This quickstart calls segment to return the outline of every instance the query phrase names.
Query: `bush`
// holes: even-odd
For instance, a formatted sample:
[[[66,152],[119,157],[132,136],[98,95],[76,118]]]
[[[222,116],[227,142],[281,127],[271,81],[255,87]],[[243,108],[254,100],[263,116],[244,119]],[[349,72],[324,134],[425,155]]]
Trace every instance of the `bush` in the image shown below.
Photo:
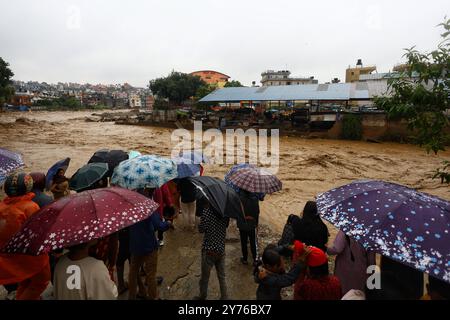
[[[360,115],[352,114],[345,114],[342,121],[342,131],[341,135],[342,139],[351,140],[361,140],[362,136],[362,120]]]

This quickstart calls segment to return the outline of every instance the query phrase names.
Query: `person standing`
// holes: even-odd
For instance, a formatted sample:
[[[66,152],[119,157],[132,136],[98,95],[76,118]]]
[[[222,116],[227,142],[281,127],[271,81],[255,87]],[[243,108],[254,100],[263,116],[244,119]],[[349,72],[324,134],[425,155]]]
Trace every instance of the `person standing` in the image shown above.
[[[248,262],[248,250],[247,245],[250,241],[250,248],[253,260],[253,265],[257,260],[258,256],[257,249],[257,228],[259,220],[259,215],[260,211],[259,204],[259,200],[257,196],[245,190],[241,189],[239,192],[239,194],[243,209],[245,217],[245,222],[238,222],[237,225],[240,233],[241,247],[242,253],[241,262],[246,265]]]
[[[53,202],[53,198],[49,196],[44,193],[46,179],[46,175],[44,173],[38,172],[33,172],[29,174],[32,177],[33,181],[33,187],[32,191],[35,195],[35,197],[31,200],[34,202],[39,205],[40,209],[47,205]]]
[[[405,294],[406,299],[411,300],[416,300],[420,299],[423,295],[424,283],[424,274],[420,271],[395,260],[382,255],[380,263],[380,272],[385,273],[390,273],[394,276],[396,281],[404,290],[402,290]]]
[[[16,295],[16,300],[39,300],[41,295],[47,287],[51,277],[49,259],[48,254],[43,254],[36,256],[18,254],[0,253],[0,285],[13,285],[18,283]],[[39,211],[39,206],[31,200],[36,196],[31,191],[33,187],[33,181],[31,176],[24,173],[16,173],[7,177],[4,186],[4,190],[7,196],[0,204],[0,248],[6,245],[10,238],[16,234],[29,217]]]
[[[215,267],[220,286],[221,300],[227,300],[228,298],[225,271],[225,243],[226,233],[229,223],[229,218],[225,217],[220,217],[212,211],[213,210],[209,204],[204,204],[203,209],[198,228],[199,232],[204,234],[204,238],[202,246],[201,257],[201,276],[199,284],[200,290],[200,295],[194,298],[196,300],[206,300],[207,296],[210,273],[212,268]]]
[[[180,206],[181,212],[185,220],[190,227],[195,228],[196,210],[196,189],[194,185],[186,178],[182,178],[177,181],[178,188],[180,193]]]
[[[159,212],[154,212],[148,218],[137,223],[129,227],[130,249],[131,259],[129,275],[129,300],[136,299],[138,286],[140,295],[150,300],[155,300],[158,298],[157,289],[157,282],[156,278],[158,255],[158,241],[155,234],[156,231],[166,231],[172,224],[168,221],[162,221]],[[140,189],[138,192],[152,199],[155,189]],[[145,292],[145,288],[139,274],[141,267],[143,267],[146,275],[147,292]]]
[[[315,201],[308,201],[304,206],[302,218],[295,215],[291,221],[292,226],[295,240],[298,240],[307,245],[317,247],[326,253],[326,246],[328,241],[329,233],[327,227],[320,217],[317,209],[317,205]]]
[[[175,213],[174,202],[168,185],[167,183],[156,189],[153,194],[153,200],[160,205],[159,206],[156,211],[160,216],[161,220],[165,220],[169,221],[173,224],[172,218]],[[163,247],[164,243],[164,231],[157,231],[158,235],[158,245]],[[174,213],[172,214],[166,214],[169,212]]]
[[[65,177],[65,173],[64,169],[58,169],[57,174],[53,177],[52,184],[50,190],[53,194],[55,201],[70,194],[68,178]]]
[[[310,247],[310,251],[306,259],[307,270],[305,275],[300,277],[297,281],[294,287],[294,300],[340,300],[342,297],[342,291],[339,279],[335,276],[329,275],[327,255],[320,249],[315,247]],[[294,254],[294,261],[298,261],[297,260]]]
[[[97,239],[86,243],[80,244],[69,248],[69,253],[61,257],[55,267],[54,286],[54,295],[56,300],[113,300],[117,299],[118,293],[117,288],[113,280],[111,280],[108,269],[103,262],[93,257],[89,256],[89,250],[91,246],[96,245]],[[69,268],[73,268],[74,266],[78,267],[80,271],[80,275],[79,288],[67,286],[71,283],[69,277],[73,278]]]
[[[338,277],[341,283],[342,293],[344,295],[351,289],[359,290],[364,292],[366,287],[366,282],[368,277],[367,268],[371,265],[376,265],[375,257],[375,253],[366,251],[361,244],[343,233],[345,232],[339,231],[332,246],[327,248],[327,253],[330,255],[336,255],[334,275]]]

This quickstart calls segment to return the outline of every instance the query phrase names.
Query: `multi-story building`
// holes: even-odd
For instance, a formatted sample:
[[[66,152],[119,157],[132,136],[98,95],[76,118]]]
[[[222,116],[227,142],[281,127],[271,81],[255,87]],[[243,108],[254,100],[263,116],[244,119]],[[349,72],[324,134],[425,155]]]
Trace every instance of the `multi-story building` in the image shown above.
[[[140,96],[136,93],[129,93],[128,98],[130,108],[139,108],[143,105],[141,105],[141,100]]]
[[[351,67],[349,66],[346,70],[346,78],[345,82],[348,83],[357,82],[360,80],[360,76],[372,74],[372,72],[376,71],[376,66],[363,66],[361,58],[360,60],[359,58],[355,67]]]
[[[198,76],[204,81],[209,84],[216,85],[220,88],[223,87],[228,82],[229,76],[219,72],[211,70],[199,70],[201,71],[196,71],[189,74],[191,75]]]
[[[316,84],[319,82],[313,76],[309,77],[290,77],[291,72],[287,70],[273,71],[275,70],[268,70],[261,73],[262,80],[260,81],[263,87],[268,86],[274,86],[293,85],[312,84]]]

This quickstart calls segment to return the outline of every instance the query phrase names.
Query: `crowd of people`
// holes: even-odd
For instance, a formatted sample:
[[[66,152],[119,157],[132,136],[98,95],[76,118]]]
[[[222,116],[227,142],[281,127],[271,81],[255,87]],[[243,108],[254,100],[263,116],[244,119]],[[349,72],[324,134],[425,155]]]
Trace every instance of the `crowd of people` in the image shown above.
[[[157,276],[158,251],[164,244],[164,233],[174,227],[174,219],[183,216],[191,231],[196,230],[204,235],[201,251],[201,274],[199,284],[199,294],[193,299],[202,300],[208,299],[208,286],[211,270],[215,268],[220,287],[220,299],[231,299],[227,285],[225,259],[225,241],[230,218],[215,214],[214,209],[204,198],[197,198],[194,186],[185,179],[174,179],[157,188],[142,188],[134,191],[154,200],[159,206],[157,210],[147,218],[106,237],[36,256],[6,253],[0,253],[0,282],[8,292],[14,292],[17,300],[39,300],[51,281],[54,299],[115,299],[128,291],[128,299],[159,299],[158,286],[165,280]],[[293,286],[295,300],[386,299],[450,299],[450,284],[429,276],[425,294],[423,273],[383,256],[378,263],[381,287],[369,290],[367,283],[369,276],[368,267],[377,264],[375,253],[364,250],[362,245],[340,230],[333,242],[329,241],[330,234],[326,225],[321,219],[315,201],[308,201],[299,215],[290,215],[279,242],[268,246],[261,251],[258,246],[259,203],[265,196],[239,189],[239,196],[246,223],[238,222],[242,253],[240,263],[254,267],[247,276],[253,277],[257,285],[256,300],[282,300],[282,289]],[[5,221],[0,227],[0,247],[4,246],[30,216],[57,200],[67,196],[71,193],[64,169],[60,169],[51,181],[50,189],[46,191],[46,174],[38,172],[10,174],[3,185],[7,196],[0,204],[0,220]],[[69,270],[75,267],[81,269],[81,279],[73,282]],[[110,182],[104,177],[88,189],[106,188]],[[330,256],[335,256],[334,273],[329,270]],[[126,261],[129,265],[128,279],[124,279]]]

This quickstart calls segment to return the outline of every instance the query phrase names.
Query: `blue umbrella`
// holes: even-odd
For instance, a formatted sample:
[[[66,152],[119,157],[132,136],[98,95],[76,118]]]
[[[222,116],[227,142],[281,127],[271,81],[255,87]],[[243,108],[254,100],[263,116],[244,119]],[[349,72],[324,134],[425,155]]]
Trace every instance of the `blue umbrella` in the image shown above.
[[[397,184],[373,180],[375,181],[358,181],[339,187],[318,195],[317,200],[318,211],[327,220],[360,243],[366,248],[400,262],[450,283],[450,202],[428,194],[422,193],[410,188]]]
[[[6,149],[0,148],[0,184],[2,184],[9,174],[21,167],[25,165],[24,164],[21,154],[15,153]]]
[[[200,174],[200,168],[201,170],[200,164],[198,164],[191,162],[191,161],[184,158],[175,158],[174,161],[177,165],[178,178],[192,177],[201,175]]]
[[[46,188],[49,189],[50,189],[53,178],[60,169],[62,169],[65,171],[66,171],[70,163],[70,158],[66,158],[64,159],[63,159],[54,164],[48,171],[46,177]]]
[[[150,188],[157,188],[178,176],[176,163],[173,160],[154,155],[143,155],[122,162],[115,168],[111,180],[111,184],[117,185],[129,189],[134,190],[147,187]]]
[[[179,155],[179,158],[181,158],[189,160],[194,164],[209,163],[209,158],[205,156],[202,152],[200,152],[193,150],[189,150],[187,151],[181,151]]]
[[[243,164],[238,164],[232,167],[226,174],[224,178],[225,183],[231,187],[234,190],[239,193],[241,189],[233,183],[231,182],[230,177],[232,174],[244,168],[255,167],[256,169],[256,166],[246,163],[241,163]],[[264,199],[265,195],[264,193],[254,193],[258,198],[261,202]]]

